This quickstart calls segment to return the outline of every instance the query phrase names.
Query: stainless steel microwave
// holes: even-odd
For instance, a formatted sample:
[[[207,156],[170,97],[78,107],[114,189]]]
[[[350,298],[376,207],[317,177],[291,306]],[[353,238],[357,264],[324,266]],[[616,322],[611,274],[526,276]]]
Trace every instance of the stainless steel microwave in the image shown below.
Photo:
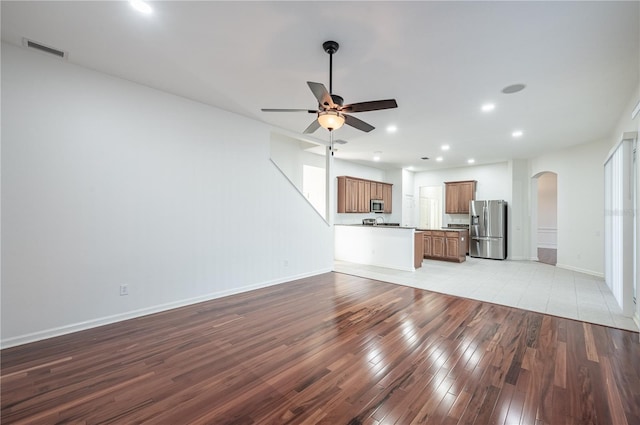
[[[370,211],[376,213],[382,213],[384,210],[384,201],[382,200],[371,200],[371,204]]]

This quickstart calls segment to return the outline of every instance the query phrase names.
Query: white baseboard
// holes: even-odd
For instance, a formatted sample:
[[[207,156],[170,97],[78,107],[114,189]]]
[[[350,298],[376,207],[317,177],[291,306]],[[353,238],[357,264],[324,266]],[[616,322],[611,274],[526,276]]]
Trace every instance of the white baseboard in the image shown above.
[[[126,320],[190,305],[249,291],[276,285],[292,281],[325,273],[331,272],[333,268],[328,268],[307,273],[285,277],[227,290],[207,294],[200,296],[122,313],[49,329],[5,339],[0,341],[0,349],[3,349],[20,345],[93,328]]]
[[[604,273],[592,271],[593,270],[584,269],[568,265],[557,263],[556,267],[565,269],[582,273],[605,279],[604,278]]]
[[[538,243],[537,247],[540,248],[553,249],[557,249],[557,244],[547,243]]]
[[[529,261],[530,259],[530,258],[523,256],[512,256],[507,258],[508,260],[517,261]]]
[[[637,311],[636,311],[633,316],[632,318],[634,321],[637,327],[640,329],[640,318]],[[639,338],[640,340],[640,337]]]

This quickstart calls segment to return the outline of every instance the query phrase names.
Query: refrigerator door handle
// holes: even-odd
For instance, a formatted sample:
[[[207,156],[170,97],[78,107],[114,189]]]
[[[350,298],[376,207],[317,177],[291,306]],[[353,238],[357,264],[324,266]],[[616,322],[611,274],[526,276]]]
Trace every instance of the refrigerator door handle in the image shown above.
[[[485,231],[486,233],[487,229],[487,217],[488,213],[487,211],[487,207],[486,202],[483,206],[483,223]]]

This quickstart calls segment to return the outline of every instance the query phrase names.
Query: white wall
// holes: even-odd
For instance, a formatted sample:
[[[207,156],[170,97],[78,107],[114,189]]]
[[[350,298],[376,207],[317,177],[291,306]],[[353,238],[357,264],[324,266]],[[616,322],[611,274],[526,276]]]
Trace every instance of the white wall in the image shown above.
[[[414,192],[414,172],[404,169],[402,171],[402,186],[401,195],[402,193],[401,225],[409,227],[415,227],[419,224],[416,218],[416,210],[418,207],[418,202],[419,198],[415,197]]]
[[[308,165],[325,169],[325,159],[324,155],[319,155],[305,150],[316,146],[304,141],[295,139],[276,132],[271,132],[270,157],[287,177],[291,180],[292,183],[302,191],[303,183],[303,166]]]
[[[545,155],[531,160],[531,177],[548,170],[557,174],[557,266],[600,276],[604,274],[604,184],[603,163],[609,149],[608,142],[603,141],[579,145]]]
[[[557,227],[557,175],[553,173],[543,173],[538,179],[538,227],[555,228]]]
[[[537,179],[537,247],[546,248],[557,249],[557,175],[551,172],[547,172],[540,175]]]
[[[151,312],[331,270],[333,262],[333,231],[269,160],[269,128],[261,123],[185,99],[79,67],[39,53],[2,44],[2,226],[1,340],[4,347]],[[129,284],[129,296],[118,296],[120,284]]]
[[[500,163],[430,171],[426,172],[416,172],[414,176],[414,198],[419,200],[419,188],[423,186],[442,186],[444,191],[444,182],[451,181],[476,180],[476,199],[484,200],[502,199],[511,202],[511,197],[508,184],[510,177],[508,171],[508,162]],[[458,222],[468,223],[468,215],[456,215],[444,214],[443,226],[445,226],[449,223]],[[419,223],[419,209],[416,207],[416,213],[415,222]]]
[[[529,185],[529,161],[520,159],[515,159],[508,162],[508,172],[509,176],[507,180],[510,194],[509,197],[510,201],[508,205],[508,241],[507,246],[508,258],[512,260],[526,260],[530,259],[530,252],[529,248],[531,236],[530,225],[530,211],[531,199]]]

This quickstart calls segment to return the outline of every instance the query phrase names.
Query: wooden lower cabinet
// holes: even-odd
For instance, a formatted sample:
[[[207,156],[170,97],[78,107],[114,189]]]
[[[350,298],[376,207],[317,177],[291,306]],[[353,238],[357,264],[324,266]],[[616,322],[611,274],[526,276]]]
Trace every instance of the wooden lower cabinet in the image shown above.
[[[423,232],[423,252],[424,258],[430,258],[432,255],[432,249],[431,251],[432,243],[432,238],[431,233],[430,231],[427,231]]]
[[[470,237],[470,231],[468,230],[465,232],[464,233],[463,231],[465,240],[464,241],[464,251],[466,255],[469,255]]]
[[[423,232],[423,242],[424,258],[439,260],[461,262],[466,260],[465,244],[467,232],[461,231],[445,231],[427,230]]]
[[[447,259],[456,260],[459,254],[459,249],[464,247],[459,242],[458,238],[447,237],[445,240],[446,251],[445,255]]]
[[[423,252],[424,245],[423,240],[423,236],[422,232],[415,232],[414,237],[414,268],[419,268],[422,266],[422,262],[424,258],[424,250]]]
[[[432,256],[437,258],[441,257],[445,257],[445,241],[444,232],[432,232]]]

